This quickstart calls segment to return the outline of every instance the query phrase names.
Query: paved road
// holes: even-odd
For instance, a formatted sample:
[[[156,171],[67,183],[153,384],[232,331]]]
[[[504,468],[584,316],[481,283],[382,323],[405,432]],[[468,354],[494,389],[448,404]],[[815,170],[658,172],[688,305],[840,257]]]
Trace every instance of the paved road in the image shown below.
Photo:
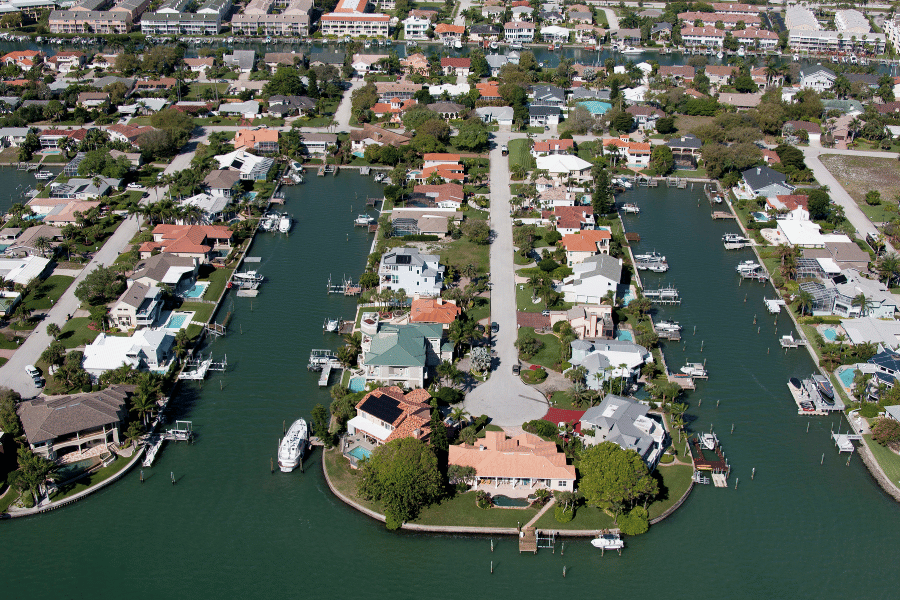
[[[499,133],[494,136],[495,147],[491,152],[491,204],[490,212],[491,226],[496,236],[490,248],[491,292],[491,319],[499,325],[499,332],[492,341],[495,354],[495,368],[489,380],[468,394],[465,403],[466,410],[474,415],[486,414],[492,418],[495,424],[503,426],[519,426],[524,422],[543,417],[548,407],[548,403],[541,393],[525,384],[511,372],[512,367],[518,360],[517,350],[514,346],[517,336],[512,231],[512,221],[510,217],[510,196],[508,159],[501,154],[500,146],[514,137],[511,133]]]
[[[606,14],[607,20],[609,24],[609,31],[619,31],[619,23],[617,15],[615,13],[614,9],[604,8],[604,13]]]
[[[67,320],[66,316],[75,313],[81,303],[75,296],[74,291],[78,283],[99,266],[107,266],[115,260],[138,231],[140,222],[137,218],[132,216],[126,219],[85,268],[50,311],[44,320],[38,324],[35,330],[7,363],[0,368],[0,386],[8,387],[17,391],[25,398],[35,397],[40,391],[24,371],[24,367],[29,364],[35,364],[42,353],[49,345],[52,339],[46,333],[46,326],[51,322],[63,327]],[[45,378],[50,374],[44,373]]]
[[[878,231],[867,216],[862,211],[858,205],[846,191],[841,184],[828,170],[818,158],[823,154],[837,154],[857,156],[896,159],[897,153],[870,151],[845,150],[802,147],[806,164],[813,172],[814,176],[819,183],[828,187],[831,198],[839,205],[843,207],[846,217],[863,238],[867,234],[877,235]],[[894,252],[893,248],[888,244],[887,252]]]

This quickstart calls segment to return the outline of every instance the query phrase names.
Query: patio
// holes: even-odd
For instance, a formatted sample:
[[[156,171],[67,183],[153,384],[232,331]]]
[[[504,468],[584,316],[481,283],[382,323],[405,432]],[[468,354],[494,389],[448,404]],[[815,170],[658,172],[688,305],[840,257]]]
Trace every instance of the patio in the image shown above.
[[[352,435],[346,433],[341,439],[340,444],[341,452],[350,462],[351,468],[358,468],[358,462],[364,457],[368,457],[379,445],[371,438],[360,432]]]
[[[538,483],[539,480],[531,480],[535,485],[522,483],[530,480],[513,480],[503,479],[497,480],[485,478],[480,478],[477,485],[472,489],[483,491],[493,495],[502,495],[511,498],[527,498],[534,495],[537,490],[546,487]]]

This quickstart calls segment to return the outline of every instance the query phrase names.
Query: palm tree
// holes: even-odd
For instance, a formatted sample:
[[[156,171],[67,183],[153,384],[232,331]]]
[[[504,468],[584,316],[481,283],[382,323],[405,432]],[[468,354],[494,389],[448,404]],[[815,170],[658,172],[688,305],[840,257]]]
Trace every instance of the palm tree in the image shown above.
[[[10,483],[23,493],[30,492],[37,504],[40,490],[46,481],[54,481],[57,477],[56,464],[43,457],[33,453],[26,447],[20,445],[17,454],[19,469],[10,475]]]
[[[860,317],[865,316],[866,312],[869,307],[869,303],[867,298],[863,292],[854,297],[851,305],[860,307]]]
[[[900,271],[900,258],[897,254],[891,253],[884,256],[878,261],[876,269],[877,268],[879,276],[885,280],[885,284],[889,287]]]
[[[460,382],[463,376],[462,372],[450,361],[444,360],[437,367],[436,372],[440,381],[445,382],[451,386],[452,386]]]
[[[137,444],[144,432],[144,429],[139,421],[132,421],[125,433],[125,439],[128,445],[129,446]]]
[[[47,252],[52,246],[52,241],[49,237],[45,236],[38,236],[34,241],[34,248],[40,252],[42,257],[46,257]]]
[[[140,387],[139,387],[136,394],[132,398],[132,405],[131,410],[135,412],[145,426],[147,425],[148,417],[152,417],[157,407],[154,397],[148,393],[141,393]]]
[[[451,412],[451,418],[457,423],[461,423],[471,414],[462,407],[454,407]]]
[[[811,293],[805,290],[801,290],[798,296],[798,307],[802,316],[807,312],[811,312],[814,304],[814,299]]]

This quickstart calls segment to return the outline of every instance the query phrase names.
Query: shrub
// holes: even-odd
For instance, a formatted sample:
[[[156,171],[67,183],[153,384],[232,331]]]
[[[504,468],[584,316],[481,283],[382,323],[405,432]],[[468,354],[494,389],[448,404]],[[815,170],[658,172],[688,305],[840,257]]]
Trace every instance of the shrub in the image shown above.
[[[415,242],[419,241],[424,242],[435,241],[439,241],[439,237],[435,235],[419,234],[409,234],[401,237],[400,239],[403,241],[410,241]]]
[[[31,492],[27,491],[23,492],[21,497],[24,508],[33,508],[35,504],[33,494],[32,496]]]
[[[575,508],[571,507],[566,511],[562,506],[558,505],[554,509],[554,515],[556,520],[561,523],[567,523],[573,520],[575,513]]]
[[[626,515],[619,518],[619,526],[623,534],[633,536],[645,533],[649,529],[648,512],[643,507],[639,506],[633,509]]]
[[[493,506],[493,502],[489,494],[482,490],[476,491],[476,504],[479,508],[484,509],[489,509]]]
[[[859,413],[862,417],[871,419],[877,417],[880,411],[879,406],[873,403],[863,403],[859,410]]]
[[[523,430],[536,435],[547,438],[553,438],[557,433],[557,426],[551,422],[541,419],[534,420],[523,423]]]
[[[665,454],[661,457],[659,462],[662,464],[668,464],[673,462],[675,457],[671,455],[671,454],[666,453],[668,454]]]
[[[439,401],[449,404],[456,404],[464,399],[464,395],[461,391],[445,386],[440,389],[435,396]]]

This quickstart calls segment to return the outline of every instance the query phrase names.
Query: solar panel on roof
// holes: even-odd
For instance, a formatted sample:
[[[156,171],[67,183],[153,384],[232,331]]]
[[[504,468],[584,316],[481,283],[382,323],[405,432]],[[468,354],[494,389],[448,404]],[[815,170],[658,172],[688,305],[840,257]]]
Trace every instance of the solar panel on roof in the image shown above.
[[[396,260],[397,264],[411,264],[411,256],[407,255],[401,255],[403,254],[396,256]]]

